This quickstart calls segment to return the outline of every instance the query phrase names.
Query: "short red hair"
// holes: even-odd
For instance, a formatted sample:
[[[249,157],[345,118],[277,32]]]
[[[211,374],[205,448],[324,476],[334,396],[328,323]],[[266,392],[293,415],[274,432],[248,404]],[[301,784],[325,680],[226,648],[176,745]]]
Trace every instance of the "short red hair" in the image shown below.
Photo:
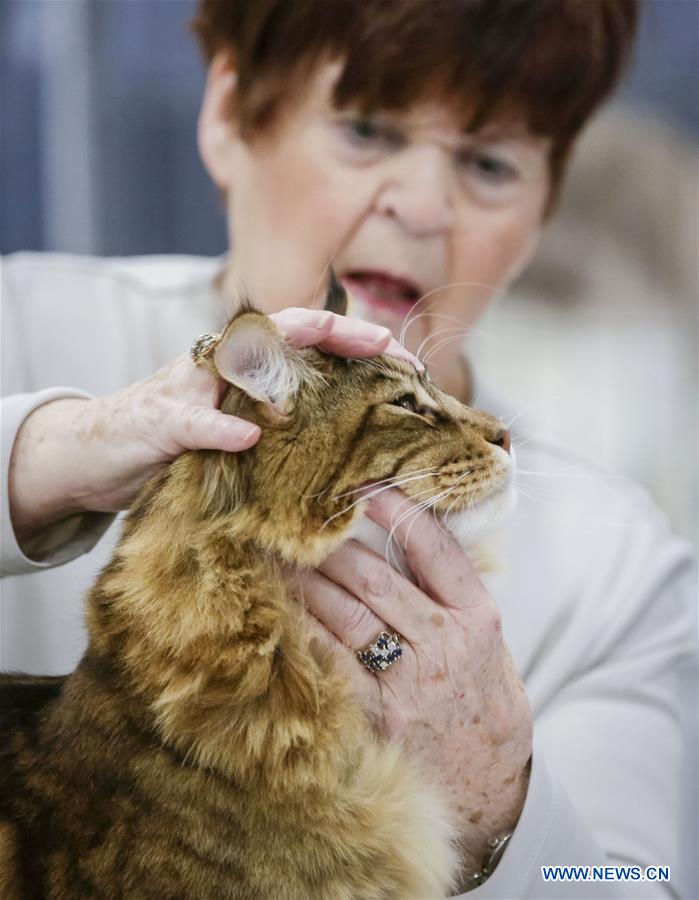
[[[595,108],[610,94],[627,60],[637,26],[638,0],[202,0],[192,25],[209,60],[219,49],[232,49],[238,70],[237,112],[244,134],[269,126],[281,104],[301,91],[310,71],[325,58],[345,61],[333,95],[338,108],[354,103],[364,111],[404,108],[419,100],[438,98],[457,104],[466,128],[475,129],[498,117],[522,119],[533,133],[552,137],[550,164],[553,195],[559,185],[572,142]]]

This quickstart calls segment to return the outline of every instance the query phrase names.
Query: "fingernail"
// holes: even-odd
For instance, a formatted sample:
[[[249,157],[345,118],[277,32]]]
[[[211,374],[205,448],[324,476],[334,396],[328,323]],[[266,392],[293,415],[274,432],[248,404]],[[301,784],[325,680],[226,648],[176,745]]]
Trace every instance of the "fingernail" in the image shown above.
[[[424,366],[420,360],[406,349],[394,339],[384,351],[388,355],[404,360],[411,364],[418,372],[424,371]]]
[[[246,423],[234,423],[226,423],[227,430],[238,440],[243,443],[251,442],[259,437],[260,427]]]
[[[346,323],[350,336],[361,338],[377,344],[384,342],[391,333],[389,329],[382,326],[378,326],[358,320],[353,320]]]

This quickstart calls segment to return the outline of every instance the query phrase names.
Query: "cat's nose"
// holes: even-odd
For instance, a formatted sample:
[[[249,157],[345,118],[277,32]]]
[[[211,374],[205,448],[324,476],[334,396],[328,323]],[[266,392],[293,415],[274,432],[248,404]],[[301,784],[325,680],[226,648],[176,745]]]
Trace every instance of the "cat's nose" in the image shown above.
[[[505,452],[509,453],[511,445],[511,436],[509,430],[503,427],[496,430],[492,436],[487,438],[488,442],[501,447]]]

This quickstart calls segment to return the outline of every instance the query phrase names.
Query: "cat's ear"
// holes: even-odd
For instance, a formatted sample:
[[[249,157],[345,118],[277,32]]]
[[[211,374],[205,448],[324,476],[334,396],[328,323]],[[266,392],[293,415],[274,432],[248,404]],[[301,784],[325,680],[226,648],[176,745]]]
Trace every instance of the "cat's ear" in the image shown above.
[[[224,331],[213,355],[214,366],[219,376],[240,389],[253,399],[268,404],[277,414],[284,415],[289,413],[305,372],[307,365],[298,352],[288,345],[281,330],[264,314],[253,311],[246,311],[233,319]]]
[[[340,315],[347,315],[347,301],[348,303],[347,293],[343,285],[337,278],[334,271],[331,266],[329,274],[329,282],[324,309]]]

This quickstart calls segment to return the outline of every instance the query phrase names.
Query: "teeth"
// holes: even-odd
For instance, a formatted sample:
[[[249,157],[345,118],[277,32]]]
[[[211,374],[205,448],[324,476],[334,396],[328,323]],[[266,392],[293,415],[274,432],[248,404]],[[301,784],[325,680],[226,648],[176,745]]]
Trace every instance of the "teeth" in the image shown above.
[[[350,317],[362,319],[369,319],[369,307],[365,302],[350,290],[347,291],[348,297],[347,313]]]
[[[350,276],[354,280],[361,286],[381,299],[392,300],[414,301],[417,297],[417,291],[413,288],[393,279],[386,277],[359,274]]]

